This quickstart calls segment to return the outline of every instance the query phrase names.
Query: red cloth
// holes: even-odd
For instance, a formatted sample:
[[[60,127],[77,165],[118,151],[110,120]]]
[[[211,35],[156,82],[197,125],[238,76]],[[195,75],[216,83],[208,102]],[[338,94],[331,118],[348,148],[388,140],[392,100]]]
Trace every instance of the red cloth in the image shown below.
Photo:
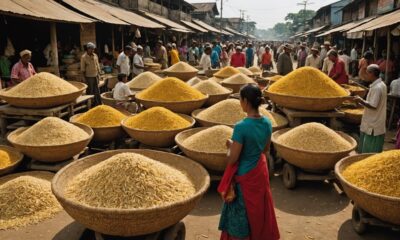
[[[346,72],[345,65],[345,64],[342,60],[338,59],[337,60],[334,64],[334,65],[329,74],[329,78],[330,76],[336,83],[341,84],[348,84],[348,76]],[[334,78],[333,77],[338,74],[338,76]]]
[[[231,58],[231,66],[234,67],[244,67],[246,62],[245,55],[242,53],[234,53]]]
[[[241,176],[235,176],[238,166],[238,162],[233,165],[228,165],[225,171],[222,179],[218,187],[218,192],[222,195],[227,192],[232,181],[236,181],[241,186],[241,190],[243,194],[248,220],[249,222],[251,235],[249,240],[276,240],[280,238],[280,236],[275,214],[270,186],[265,154],[261,154],[260,158],[256,167],[245,175]],[[234,240],[228,234],[223,232],[221,236],[221,240]]]
[[[265,52],[262,56],[262,64],[265,65],[270,65],[272,62],[272,57],[271,53],[267,52],[269,53]]]

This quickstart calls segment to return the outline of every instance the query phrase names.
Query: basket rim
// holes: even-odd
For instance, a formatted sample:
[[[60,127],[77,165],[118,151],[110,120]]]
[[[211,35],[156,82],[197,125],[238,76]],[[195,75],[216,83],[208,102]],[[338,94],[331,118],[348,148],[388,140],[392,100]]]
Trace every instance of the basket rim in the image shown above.
[[[146,130],[134,128],[130,127],[126,125],[125,121],[127,121],[129,117],[133,117],[134,116],[138,114],[133,114],[129,116],[121,121],[121,126],[124,128],[138,132],[147,133],[171,133],[188,129],[193,128],[194,124],[195,126],[196,121],[194,118],[188,115],[179,113],[174,113],[180,116],[186,120],[190,120],[190,125],[187,127],[178,129],[166,130]]]
[[[224,86],[224,85],[228,86],[232,85],[233,86],[238,86],[240,85],[253,84],[257,82],[252,82],[238,83],[224,83],[222,80],[221,85]]]
[[[178,72],[176,71],[168,71],[167,69],[162,71],[164,72],[162,73],[169,74],[169,73],[176,74],[194,74],[199,72],[199,70],[193,71],[195,70],[191,71]]]
[[[93,130],[102,129],[111,129],[120,128],[121,126],[121,122],[120,125],[115,126],[99,127],[94,127],[90,126],[87,124],[77,122],[76,119],[77,118],[83,114],[85,113],[79,113],[77,114],[76,114],[70,117],[69,120],[70,123],[76,123],[80,124],[85,125],[93,129]],[[125,115],[124,113],[125,117],[124,119],[128,118],[128,117],[132,115]]]
[[[369,153],[365,154],[358,154],[353,156],[349,156],[342,159],[338,162],[336,163],[335,168],[335,173],[340,182],[344,183],[349,187],[369,196],[380,198],[387,200],[393,201],[400,202],[400,197],[394,197],[380,194],[376,193],[370,192],[355,185],[351,183],[343,176],[341,171],[340,170],[341,166],[350,162],[355,163],[363,160],[368,157],[375,155],[377,155],[373,153]],[[356,160],[353,159],[356,157],[362,157],[362,159]]]
[[[295,99],[312,100],[327,100],[342,99],[346,99],[350,98],[350,93],[348,90],[344,89],[347,93],[348,94],[347,96],[333,97],[328,97],[324,98],[318,97],[310,97],[296,96],[283,94],[275,93],[270,92],[269,89],[266,89],[264,92],[269,96],[277,96],[282,97]]]
[[[0,150],[6,151],[7,152],[11,152],[17,156],[19,156],[18,157],[15,162],[14,162],[10,165],[7,166],[3,168],[0,168],[0,171],[3,171],[13,167],[21,163],[24,157],[24,154],[19,151],[15,148],[10,146],[4,145],[0,145]]]
[[[148,100],[142,99],[139,95],[135,95],[136,99],[140,102],[157,103],[177,104],[181,103],[182,104],[187,103],[191,103],[205,101],[209,98],[209,95],[207,94],[202,94],[206,96],[205,97],[200,99],[184,101],[162,101]]]
[[[232,94],[233,93],[233,89],[222,86],[226,89],[229,90],[229,93],[212,94],[205,94],[208,95],[209,99],[211,97],[219,96],[223,96],[228,95],[228,96]]]
[[[203,166],[189,158],[175,154],[152,150],[146,149],[119,149],[95,154],[79,159],[69,164],[56,173],[51,183],[52,193],[58,198],[62,198],[63,201],[81,210],[92,212],[114,213],[121,214],[146,213],[157,210],[166,210],[171,208],[171,207],[184,205],[189,203],[203,195],[206,192],[210,185],[210,177],[208,173]],[[108,154],[113,153],[112,157],[113,156],[120,153],[126,153],[128,152],[141,154],[143,152],[151,152],[156,153],[162,155],[168,155],[173,156],[187,162],[190,161],[190,164],[194,164],[205,176],[205,183],[200,187],[198,191],[190,197],[184,200],[177,202],[170,203],[162,206],[157,206],[148,208],[132,209],[109,208],[101,207],[95,207],[77,202],[69,199],[59,192],[58,188],[59,188],[56,184],[61,174],[68,170],[69,167],[81,162],[104,154]],[[174,166],[170,166],[174,168]],[[153,160],[157,161],[156,159]]]

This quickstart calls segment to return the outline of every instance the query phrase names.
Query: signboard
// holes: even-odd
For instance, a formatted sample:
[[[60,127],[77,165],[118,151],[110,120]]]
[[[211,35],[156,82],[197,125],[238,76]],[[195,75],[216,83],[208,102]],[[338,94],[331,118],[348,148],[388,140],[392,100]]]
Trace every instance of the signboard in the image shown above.
[[[378,3],[378,9],[377,7],[378,14],[383,13],[388,11],[393,10],[394,6],[394,0],[379,0]]]

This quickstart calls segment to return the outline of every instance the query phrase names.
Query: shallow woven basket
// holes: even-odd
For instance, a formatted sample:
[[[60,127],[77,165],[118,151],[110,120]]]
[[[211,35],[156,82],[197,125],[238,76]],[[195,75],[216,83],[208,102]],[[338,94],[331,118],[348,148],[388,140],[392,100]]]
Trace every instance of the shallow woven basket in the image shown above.
[[[332,152],[318,152],[306,151],[298,149],[291,148],[283,145],[277,142],[280,136],[285,133],[292,129],[283,129],[273,133],[271,140],[273,143],[276,150],[281,157],[288,162],[302,169],[311,171],[315,171],[332,170],[337,162],[344,157],[348,156],[350,152],[354,150],[357,146],[357,142],[353,138],[346,134],[342,132],[336,132],[339,134],[347,141],[353,146],[349,149],[344,151]]]
[[[346,84],[349,85],[356,86],[362,89],[358,90],[351,90],[344,87],[346,90],[350,91],[351,95],[354,96],[361,96],[359,97],[363,98],[367,95],[368,91],[368,88],[366,88],[357,84]]]
[[[195,120],[191,117],[183,114],[178,114],[183,118],[190,122],[190,126],[180,129],[172,130],[156,131],[152,131],[136,129],[130,127],[125,124],[126,119],[122,121],[122,126],[126,133],[134,139],[140,142],[149,146],[158,147],[169,147],[175,145],[175,136],[179,133],[185,130],[192,128],[195,124]]]
[[[335,167],[335,172],[336,176],[340,181],[344,191],[350,199],[352,199],[357,205],[370,214],[381,220],[388,222],[393,224],[400,225],[400,198],[396,197],[391,197],[379,194],[369,192],[358,187],[349,182],[343,177],[342,172],[350,165],[354,163],[362,160],[374,154],[363,154],[347,157],[338,162]]]
[[[164,71],[164,74],[169,77],[173,77],[177,78],[186,82],[187,81],[194,77],[198,74],[198,71],[188,72],[176,72]]]
[[[101,99],[103,104],[106,105],[114,107],[116,106],[117,100],[113,99],[113,97],[112,92],[105,92],[101,94]]]
[[[206,126],[201,128],[196,128],[187,130],[180,133],[175,137],[175,141],[184,154],[190,158],[198,162],[210,170],[221,172],[225,170],[227,163],[226,164],[227,154],[225,153],[219,153],[203,152],[192,150],[184,146],[183,143],[186,139],[195,134],[208,128]]]
[[[173,102],[169,102],[153,101],[141,99],[139,96],[141,95],[136,95],[136,101],[141,104],[147,109],[149,108],[158,106],[166,108],[176,113],[189,114],[193,111],[202,107],[208,99],[208,95],[204,98],[202,99],[189,101]]]
[[[23,132],[29,128],[26,127],[19,128],[12,132],[8,135],[7,139],[15,148],[33,159],[43,162],[58,162],[70,159],[74,156],[82,152],[86,147],[89,143],[93,137],[93,130],[89,127],[82,124],[75,123],[73,124],[85,131],[88,135],[88,137],[81,141],[73,143],[61,145],[43,146],[31,146],[27,145],[19,144],[15,142],[15,138]]]
[[[107,143],[115,140],[122,137],[124,134],[124,132],[121,125],[117,126],[107,127],[88,127],[92,128],[94,134],[93,137],[92,141],[95,142]],[[77,114],[75,115],[74,115],[69,119],[71,123],[78,123],[77,118],[83,114]]]
[[[9,155],[14,161],[12,164],[4,168],[0,168],[0,176],[13,172],[21,163],[23,159],[24,155],[16,149],[15,148],[3,145],[0,145],[0,150],[2,150],[8,153]]]
[[[234,124],[228,124],[224,123],[207,121],[202,119],[198,118],[198,114],[205,110],[206,109],[198,109],[194,111],[193,111],[191,115],[201,127],[210,127],[219,125],[223,125],[228,126],[233,128],[234,126]],[[285,122],[278,126],[273,127],[273,131],[276,131],[286,127],[289,123],[285,117],[286,121]]]
[[[86,90],[87,86],[86,84],[78,82],[68,81],[73,85],[79,89],[75,92],[67,94],[49,97],[35,98],[25,98],[6,96],[3,93],[9,90],[11,88],[0,90],[0,99],[7,101],[11,105],[18,107],[27,108],[48,108],[61,105],[70,103],[76,100]]]
[[[177,223],[192,211],[209,187],[210,182],[210,178],[206,170],[199,164],[185,157],[169,153],[150,150],[130,150],[121,150],[109,151],[89,156],[73,162],[59,171],[53,179],[52,184],[52,189],[54,194],[65,210],[71,217],[88,228],[101,233],[106,234],[120,236],[134,236],[143,235],[159,231]],[[86,169],[107,159],[115,155],[124,152],[131,152],[140,154],[171,166],[181,171],[189,176],[195,186],[196,192],[194,195],[186,200],[159,207],[155,207],[144,209],[120,209],[92,207],[75,202],[65,197],[65,190],[71,180],[80,173]]]
[[[311,111],[327,111],[332,110],[340,106],[343,102],[349,98],[350,92],[349,95],[344,97],[326,98],[313,98],[293,96],[272,93],[267,90],[266,89],[265,93],[270,99],[273,102],[283,107],[300,110]]]
[[[239,84],[230,84],[221,82],[221,85],[227,88],[229,88],[233,90],[233,93],[239,93],[240,90],[243,86],[248,84],[249,83]]]
[[[360,114],[362,115],[358,114],[355,114],[343,111],[345,115],[344,114],[343,120],[345,120],[347,122],[355,124],[361,124],[362,116],[364,115]]]
[[[225,88],[229,90],[229,93],[226,93],[214,95],[209,95],[209,97],[204,106],[207,107],[211,106],[221,101],[228,99],[229,97],[233,92],[233,90],[228,88]]]

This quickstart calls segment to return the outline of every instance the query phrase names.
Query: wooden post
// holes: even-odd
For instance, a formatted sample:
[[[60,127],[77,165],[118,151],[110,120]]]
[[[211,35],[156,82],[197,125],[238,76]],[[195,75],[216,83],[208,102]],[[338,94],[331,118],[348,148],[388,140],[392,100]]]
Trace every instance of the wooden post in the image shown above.
[[[121,48],[123,51],[124,47],[124,26],[121,26],[121,45],[122,43]]]
[[[51,22],[50,25],[50,38],[52,58],[54,64],[55,70],[55,74],[58,76],[60,76],[59,69],[58,52],[57,39],[56,24],[55,22]]]
[[[115,36],[114,29],[114,25],[112,25],[112,56],[114,56],[115,48]]]
[[[374,49],[374,59],[377,59],[378,55],[377,42],[377,37],[378,33],[377,30],[374,30],[374,41],[373,45]]]
[[[387,55],[386,64],[385,75],[385,79],[384,79],[386,84],[389,84],[388,80],[389,80],[388,76],[389,64],[388,64],[390,60],[391,52],[391,34],[390,27],[388,27],[387,30]]]
[[[364,31],[363,33],[363,40],[362,53],[362,57],[364,55],[366,46],[366,35]]]

